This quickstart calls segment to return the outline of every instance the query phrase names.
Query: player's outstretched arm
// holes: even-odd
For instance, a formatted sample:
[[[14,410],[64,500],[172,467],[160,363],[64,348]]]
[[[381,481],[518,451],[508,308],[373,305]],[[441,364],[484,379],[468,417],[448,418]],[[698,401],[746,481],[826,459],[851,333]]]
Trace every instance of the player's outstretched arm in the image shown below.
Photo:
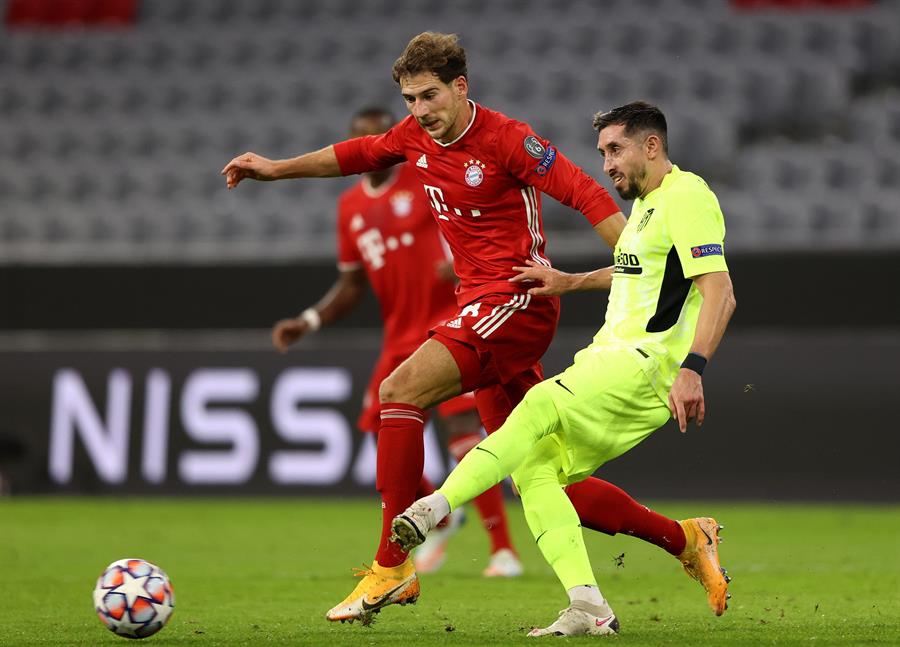
[[[252,179],[260,181],[320,177],[341,177],[341,171],[333,145],[328,147],[293,158],[282,160],[272,160],[251,152],[245,153],[234,158],[222,169],[221,174],[226,176],[226,184],[229,189],[236,187],[243,179]]]
[[[568,273],[528,260],[526,266],[517,266],[512,269],[520,273],[510,279],[511,282],[519,282],[532,281],[540,284],[529,289],[528,293],[535,296],[554,296],[566,294],[572,292],[598,290],[609,290],[611,286],[613,267],[604,268],[584,273]]]
[[[294,318],[280,320],[272,328],[272,343],[279,352],[286,352],[289,346],[296,342],[309,332],[313,332],[324,325],[328,325],[345,317],[357,307],[366,292],[367,280],[364,270],[360,269],[342,270],[338,279],[320,301]]]
[[[702,426],[705,416],[705,403],[702,385],[701,374],[707,360],[711,358],[723,338],[727,325],[736,307],[736,302],[729,273],[723,271],[699,275],[692,278],[703,298],[693,343],[687,358],[677,376],[669,395],[669,405],[682,433],[686,432],[687,424],[691,419],[695,419],[698,426]]]

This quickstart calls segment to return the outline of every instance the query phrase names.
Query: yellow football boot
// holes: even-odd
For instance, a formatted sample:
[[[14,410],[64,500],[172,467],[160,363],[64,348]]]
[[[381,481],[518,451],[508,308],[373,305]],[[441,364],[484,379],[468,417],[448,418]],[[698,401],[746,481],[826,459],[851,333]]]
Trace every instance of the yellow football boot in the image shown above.
[[[712,518],[694,518],[678,522],[684,531],[686,539],[685,549],[678,557],[688,575],[702,584],[707,593],[708,604],[717,616],[721,616],[727,608],[727,601],[731,596],[727,589],[730,581],[726,570],[720,566],[718,555],[719,531],[724,528]]]
[[[356,569],[355,576],[363,578],[347,598],[327,612],[326,617],[329,621],[353,621],[359,619],[365,624],[371,622],[373,614],[378,613],[383,607],[393,604],[405,605],[415,603],[420,593],[419,583],[412,560],[408,558],[404,563],[395,567],[383,567],[375,561],[370,568]]]

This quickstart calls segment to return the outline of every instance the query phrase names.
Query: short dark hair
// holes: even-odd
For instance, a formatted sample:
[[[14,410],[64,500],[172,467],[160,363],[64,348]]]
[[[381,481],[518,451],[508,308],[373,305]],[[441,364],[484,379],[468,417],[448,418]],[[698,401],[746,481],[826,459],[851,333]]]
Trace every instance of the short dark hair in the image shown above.
[[[593,119],[593,126],[599,133],[605,128],[612,125],[625,125],[625,135],[631,136],[639,132],[650,131],[655,133],[660,137],[664,152],[668,155],[667,132],[667,123],[664,115],[659,108],[643,101],[635,101],[608,111],[596,113]]]
[[[396,123],[396,119],[392,111],[382,106],[372,105],[360,109],[352,116],[351,125],[356,121],[360,119],[381,119],[385,121],[388,126],[392,126]]]
[[[410,41],[401,55],[395,62],[392,69],[393,80],[398,83],[402,77],[427,72],[434,73],[443,83],[448,84],[459,76],[467,77],[466,51],[459,45],[457,35],[432,32],[423,32],[415,37]]]

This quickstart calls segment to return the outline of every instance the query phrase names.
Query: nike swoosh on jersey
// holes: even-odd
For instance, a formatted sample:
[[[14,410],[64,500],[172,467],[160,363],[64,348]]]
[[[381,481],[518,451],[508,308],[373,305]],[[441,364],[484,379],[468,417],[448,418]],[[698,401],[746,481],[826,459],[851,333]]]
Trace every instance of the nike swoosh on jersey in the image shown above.
[[[574,396],[574,393],[567,387],[562,383],[560,379],[556,379],[555,382],[564,389],[568,392]]]

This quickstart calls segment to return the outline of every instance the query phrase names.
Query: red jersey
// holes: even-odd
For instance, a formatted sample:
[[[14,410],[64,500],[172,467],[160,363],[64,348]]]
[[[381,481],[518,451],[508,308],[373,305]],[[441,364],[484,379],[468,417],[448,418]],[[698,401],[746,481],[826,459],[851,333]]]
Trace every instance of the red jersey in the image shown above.
[[[385,184],[373,189],[366,178],[340,196],[338,211],[338,252],[339,268],[343,270],[363,267],[379,302],[385,327],[385,347],[393,352],[412,351],[426,339],[429,328],[453,315],[456,309],[453,284],[437,275],[436,269],[439,262],[450,260],[449,250],[434,223],[427,201],[415,172],[409,164],[399,166]]]
[[[507,281],[515,274],[512,268],[530,260],[549,266],[544,250],[545,244],[541,213],[540,191],[546,193],[566,205],[581,211],[593,225],[620,210],[608,192],[545,140],[535,136],[528,125],[471,102],[473,113],[469,126],[452,142],[444,144],[432,139],[413,117],[409,116],[382,135],[353,139],[336,144],[334,148],[341,171],[345,175],[386,168],[407,160],[415,172],[440,228],[453,253],[455,271],[460,280],[457,298],[461,306],[489,293],[513,293],[526,291],[529,286]]]

